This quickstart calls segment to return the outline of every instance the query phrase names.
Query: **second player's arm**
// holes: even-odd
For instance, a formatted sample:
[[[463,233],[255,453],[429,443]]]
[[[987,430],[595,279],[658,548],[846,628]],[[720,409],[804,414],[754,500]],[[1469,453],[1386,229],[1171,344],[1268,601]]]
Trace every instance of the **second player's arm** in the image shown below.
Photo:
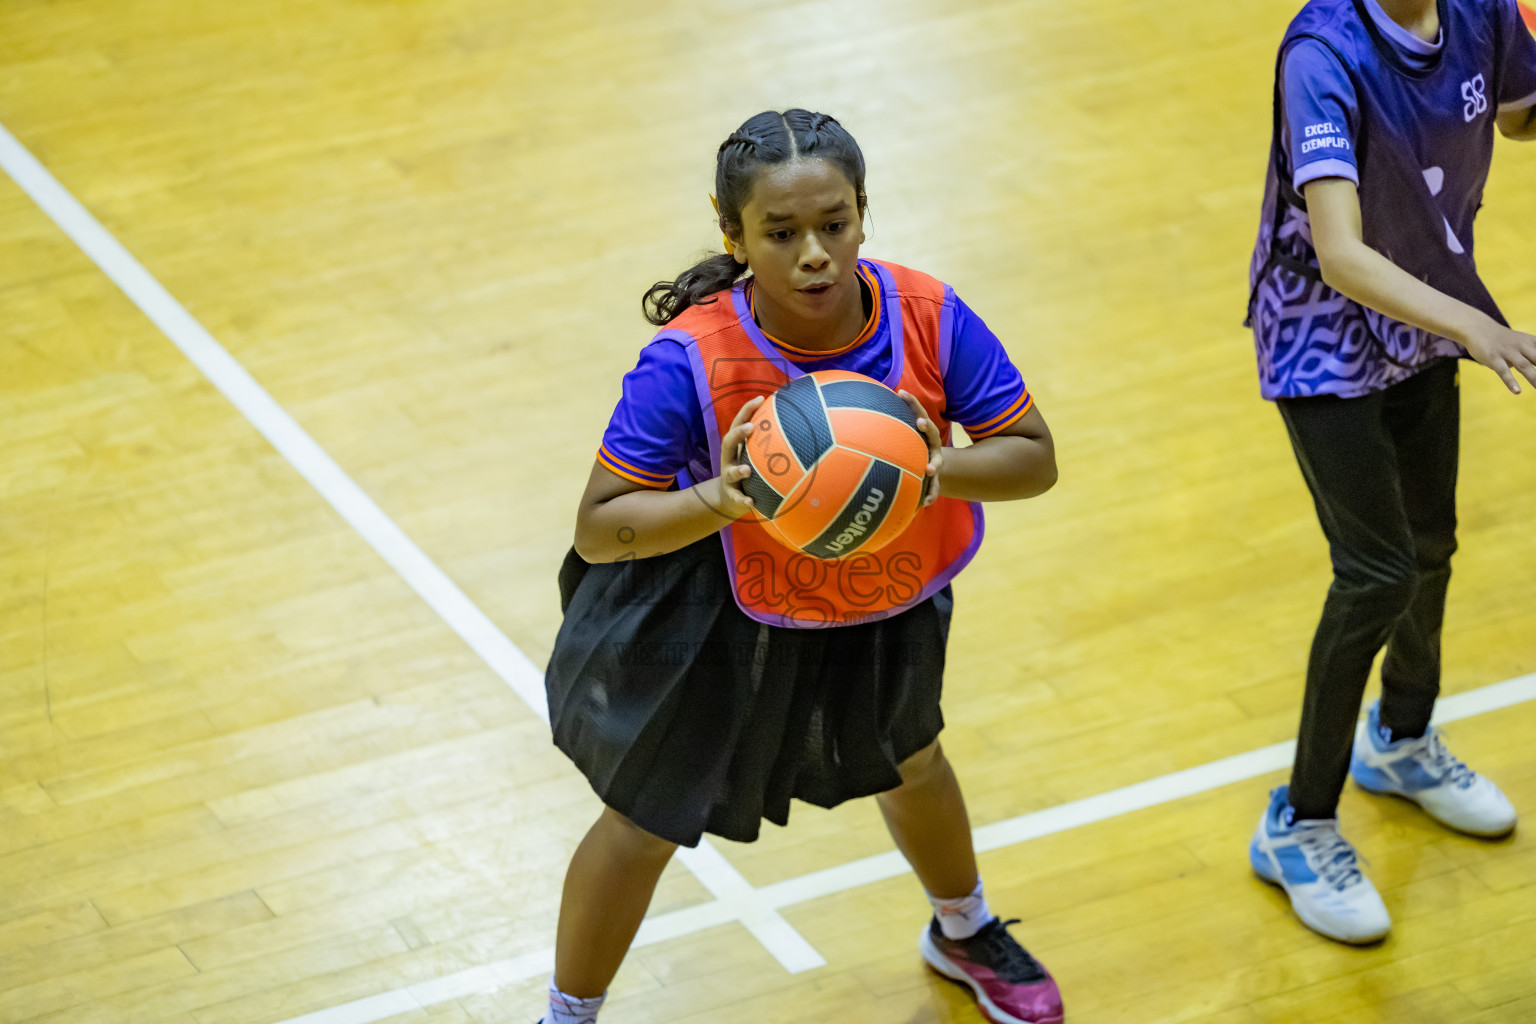
[[[1523,109],[1510,111],[1497,116],[1496,123],[1501,133],[1512,140],[1525,141],[1536,139],[1536,104]]]
[[[1466,347],[1473,359],[1498,373],[1512,393],[1521,391],[1515,370],[1536,386],[1536,338],[1501,325],[1485,313],[1438,290],[1409,274],[1363,242],[1362,218],[1356,184],[1344,178],[1320,178],[1304,185],[1313,238],[1324,281],[1343,295],[1392,318],[1455,341]]]

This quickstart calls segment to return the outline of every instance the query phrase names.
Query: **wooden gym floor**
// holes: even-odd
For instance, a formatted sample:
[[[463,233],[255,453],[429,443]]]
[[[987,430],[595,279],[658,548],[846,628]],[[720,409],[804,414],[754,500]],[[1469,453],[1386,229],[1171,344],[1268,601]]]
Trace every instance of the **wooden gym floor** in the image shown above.
[[[1259,398],[1242,314],[1268,134],[1273,49],[1297,0],[710,3],[207,0],[58,0],[0,5],[0,122],[203,325],[503,634],[542,666],[559,622],[553,578],[617,383],[650,333],[636,312],[642,289],[715,241],[706,197],[717,143],[751,112],[796,104],[836,113],[866,149],[873,220],[867,252],[945,277],[1006,341],[1058,436],[1062,483],[1042,500],[990,508],[987,545],[959,584],[944,734],[980,827],[1285,741],[1294,734],[1306,648],[1328,577],[1324,546],[1277,416]],[[0,1019],[10,1024],[194,1024],[530,1022],[538,1018],[563,866],[599,807],[537,716],[12,180],[0,176]],[[1279,769],[1173,801],[1005,846],[982,857],[992,903],[1060,978],[1072,1022],[1536,1022],[1536,844],[1527,832],[1494,844],[1451,836],[1408,806],[1346,792],[1341,814],[1397,921],[1381,947],[1347,950],[1310,935],[1248,870],[1244,846]],[[832,887],[757,928],[827,963],[792,974],[737,920],[700,929],[716,904],[701,878],[753,892],[889,850],[875,807],[866,801],[827,812],[798,806],[790,827],[667,871],[652,914],[692,925],[634,952],[617,981],[603,1022],[978,1021],[965,995],[921,970],[914,941],[927,907],[910,875]],[[1512,400],[1486,370],[1464,369],[1463,528],[1446,634],[1446,692],[1463,693],[1536,672],[1536,394]],[[1500,142],[1479,232],[1481,267],[1513,322],[1536,325],[1535,149]],[[1536,702],[1452,723],[1454,747],[1536,815]]]

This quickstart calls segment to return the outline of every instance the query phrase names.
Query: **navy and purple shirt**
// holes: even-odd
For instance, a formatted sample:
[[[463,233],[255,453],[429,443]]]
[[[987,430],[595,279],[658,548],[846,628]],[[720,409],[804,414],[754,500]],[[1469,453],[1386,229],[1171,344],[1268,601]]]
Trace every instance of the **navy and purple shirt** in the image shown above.
[[[630,481],[662,490],[711,474],[708,440],[687,353],[681,344],[663,337],[642,348],[638,363],[624,378],[622,394],[603,437],[597,458],[604,467]],[[995,435],[1022,418],[1033,405],[1032,396],[1001,343],[980,318],[946,286],[945,303],[952,303],[953,338],[944,372],[946,419],[960,424],[974,441]],[[768,338],[792,363],[804,370],[846,370],[883,380],[891,368],[892,350],[889,305],[873,266],[861,260],[857,273],[871,312],[862,331],[851,343],[835,351],[808,351]],[[750,280],[736,287],[750,289]]]
[[[1497,306],[1478,277],[1473,256],[1473,225],[1491,162],[1495,116],[1536,105],[1536,46],[1515,0],[1439,0],[1440,38],[1430,43],[1392,22],[1375,0],[1311,0],[1291,24],[1280,49],[1275,82],[1275,126],[1260,231],[1250,270],[1252,324],[1264,398],[1270,399],[1329,394],[1351,397],[1386,389],[1439,359],[1466,355],[1459,345],[1361,306],[1322,283],[1302,193],[1305,183],[1327,176],[1348,179],[1359,187],[1364,241],[1410,274],[1504,322]]]

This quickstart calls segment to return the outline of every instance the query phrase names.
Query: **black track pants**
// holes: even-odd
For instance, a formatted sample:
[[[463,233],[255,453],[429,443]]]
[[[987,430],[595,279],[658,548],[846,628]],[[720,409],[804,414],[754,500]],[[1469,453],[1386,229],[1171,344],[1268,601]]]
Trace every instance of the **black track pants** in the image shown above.
[[[1329,544],[1334,575],[1312,646],[1289,798],[1299,818],[1332,818],[1347,774],[1354,728],[1373,659],[1385,644],[1381,721],[1399,735],[1420,735],[1429,724],[1440,682],[1440,636],[1456,530],[1455,494],[1459,445],[1459,395],[1456,360],[1445,360],[1384,391],[1356,398],[1320,397],[1280,400],[1278,404]]]

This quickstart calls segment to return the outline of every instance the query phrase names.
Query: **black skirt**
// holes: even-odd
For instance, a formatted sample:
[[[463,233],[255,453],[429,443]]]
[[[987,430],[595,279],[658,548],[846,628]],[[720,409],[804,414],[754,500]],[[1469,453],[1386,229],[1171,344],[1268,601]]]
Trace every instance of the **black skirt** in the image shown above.
[[[555,744],[577,764],[603,802],[653,835],[693,847],[705,831],[742,843],[757,839],[762,818],[785,825],[792,797],[826,808],[899,785],[898,764],[933,742],[943,727],[939,703],[953,595],[948,587],[905,613],[875,622],[830,628],[794,629],[759,624],[735,604],[720,539],[712,536],[669,555],[591,566],[571,550],[558,574],[564,618],[545,677]]]

